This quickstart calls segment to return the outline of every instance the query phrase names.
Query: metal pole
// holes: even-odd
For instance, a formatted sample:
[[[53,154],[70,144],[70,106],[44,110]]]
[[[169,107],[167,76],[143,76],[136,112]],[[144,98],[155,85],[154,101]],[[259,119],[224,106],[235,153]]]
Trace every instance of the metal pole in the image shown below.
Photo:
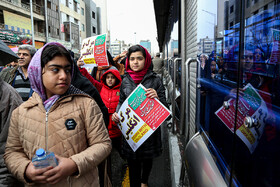
[[[71,25],[71,21],[69,19],[69,23],[70,37],[70,45],[72,51],[72,35],[71,31],[72,33]]]
[[[176,92],[177,86],[176,88],[177,80],[177,73],[178,61],[182,59],[181,58],[177,58],[174,60],[173,67],[173,83],[172,102],[171,100],[172,106],[172,116],[173,114],[172,121],[173,128],[172,129],[172,133],[175,134],[175,131],[178,129],[175,129],[175,117],[176,109],[175,111],[176,103]]]
[[[214,49],[216,49],[216,43],[215,39],[216,35],[216,14],[202,9],[202,11],[203,11],[213,16],[214,18],[214,32],[213,36],[214,44]]]
[[[48,43],[48,20],[47,7],[47,0],[44,1],[45,7],[45,18],[46,32],[46,43]]]
[[[30,0],[30,11],[31,21],[31,25],[32,39],[32,43],[33,47],[35,47],[35,43],[34,30],[33,15],[33,9],[32,0]]]

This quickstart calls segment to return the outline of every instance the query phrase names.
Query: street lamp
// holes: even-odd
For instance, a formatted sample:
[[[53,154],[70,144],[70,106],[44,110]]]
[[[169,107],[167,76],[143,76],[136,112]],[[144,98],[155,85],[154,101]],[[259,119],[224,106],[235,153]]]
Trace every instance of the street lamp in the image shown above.
[[[136,44],[136,32],[134,32],[135,40],[135,46]]]
[[[216,14],[203,9],[201,10],[213,16],[214,18],[214,31],[213,35],[214,45],[214,49],[216,49]]]
[[[35,42],[34,29],[33,14],[33,9],[32,0],[30,0],[30,10],[31,24],[31,28],[32,40],[32,44],[34,48],[35,46]]]
[[[214,18],[214,26],[216,26],[216,14],[205,10],[203,9],[201,10],[213,16]]]
[[[48,35],[49,37],[48,30],[48,13],[47,4],[47,0],[44,0],[45,8],[45,19],[46,33],[46,43],[48,43]]]

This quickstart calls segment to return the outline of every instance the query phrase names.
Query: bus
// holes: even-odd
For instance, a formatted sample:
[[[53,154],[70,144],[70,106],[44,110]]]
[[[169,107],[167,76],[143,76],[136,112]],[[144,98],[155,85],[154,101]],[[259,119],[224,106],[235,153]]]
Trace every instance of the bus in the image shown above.
[[[180,174],[180,186],[280,186],[280,114],[280,71],[279,67],[280,61],[280,0],[194,0],[190,1],[176,0],[164,1],[154,0],[155,13],[157,25],[159,47],[165,59],[165,70],[163,74],[164,78],[171,76],[165,82],[168,92],[168,98],[171,103],[173,116],[171,127],[172,133],[178,136],[182,142],[182,164]],[[172,41],[178,41],[178,49],[176,57],[170,52]],[[174,84],[169,84],[170,80]]]

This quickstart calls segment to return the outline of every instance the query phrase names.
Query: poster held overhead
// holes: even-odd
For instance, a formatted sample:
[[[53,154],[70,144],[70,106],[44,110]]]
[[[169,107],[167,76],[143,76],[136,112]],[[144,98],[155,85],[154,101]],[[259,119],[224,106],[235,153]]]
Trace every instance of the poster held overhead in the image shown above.
[[[91,73],[93,68],[97,66],[108,66],[109,64],[107,56],[106,43],[107,34],[101,34],[103,35],[99,35],[87,38],[83,40],[81,49],[81,53],[82,59],[85,63],[85,65],[83,67],[87,69],[89,73]]]

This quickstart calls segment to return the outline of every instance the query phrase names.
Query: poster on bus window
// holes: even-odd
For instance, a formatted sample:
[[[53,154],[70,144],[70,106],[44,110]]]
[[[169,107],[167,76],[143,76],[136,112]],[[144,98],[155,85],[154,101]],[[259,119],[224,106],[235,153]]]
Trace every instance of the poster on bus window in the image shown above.
[[[243,141],[248,148],[251,153],[253,153],[258,144],[259,141],[263,133],[265,125],[265,121],[268,117],[268,110],[265,102],[263,99],[251,84],[247,84],[244,88],[243,94],[240,98],[238,104],[236,131],[237,136]],[[216,111],[215,113],[222,122],[229,128],[232,133],[234,133],[235,116],[235,112],[236,100],[234,99],[229,99],[229,108],[225,109],[223,106]],[[257,125],[251,128],[247,128],[244,124],[244,119],[248,116],[253,118],[258,121]]]
[[[270,62],[268,63],[276,64],[280,63],[280,30],[272,29],[272,31],[273,44],[270,60]]]
[[[106,40],[107,34],[101,34],[103,35],[99,35],[87,38],[82,41],[81,53],[82,59],[83,60],[85,64],[83,67],[86,68],[91,74],[93,67],[98,66],[107,66],[109,65],[107,57],[106,42]]]
[[[153,99],[146,97],[145,93],[145,89],[143,85],[139,84],[126,100],[125,100],[120,109],[118,113],[120,117],[120,122],[118,126],[122,133],[124,137],[134,152],[150,137],[153,133],[167,118],[171,113],[157,98]]]

